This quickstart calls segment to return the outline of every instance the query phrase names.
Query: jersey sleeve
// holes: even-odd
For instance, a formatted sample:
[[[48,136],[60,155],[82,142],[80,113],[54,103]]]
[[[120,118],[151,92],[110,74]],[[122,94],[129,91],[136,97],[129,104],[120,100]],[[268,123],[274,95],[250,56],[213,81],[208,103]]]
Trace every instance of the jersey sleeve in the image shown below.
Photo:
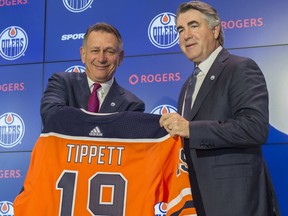
[[[170,152],[170,154],[165,163],[164,170],[164,179],[166,179],[166,186],[168,191],[167,210],[166,216],[192,215],[196,216],[196,209],[195,209],[191,190],[188,172],[188,167],[184,153],[184,149],[182,147],[182,142],[180,137],[174,138],[171,137],[175,143],[174,143],[173,147]],[[173,172],[168,172],[169,170],[173,170]]]

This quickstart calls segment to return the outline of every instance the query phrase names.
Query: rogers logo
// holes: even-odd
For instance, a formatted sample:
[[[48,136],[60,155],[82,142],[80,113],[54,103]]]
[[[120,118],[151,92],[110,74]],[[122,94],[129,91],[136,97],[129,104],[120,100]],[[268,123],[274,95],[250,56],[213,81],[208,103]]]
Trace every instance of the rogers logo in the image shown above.
[[[264,25],[263,18],[261,17],[257,18],[251,18],[235,20],[223,21],[221,22],[223,30],[224,29],[238,29],[247,28],[262,27]]]
[[[0,168],[0,179],[10,179],[21,178],[21,171],[20,169],[14,170],[1,170]]]
[[[24,89],[24,84],[23,82],[21,83],[5,83],[0,85],[0,93],[1,91],[4,92],[11,92],[20,91],[24,91],[25,87]]]
[[[172,82],[176,82],[181,80],[180,72],[171,73],[173,72],[169,73],[165,73],[161,74],[160,73],[156,74],[147,74],[149,75],[143,74],[142,75],[132,74],[129,78],[129,82],[131,85],[135,85],[141,83],[141,84],[152,83]]]
[[[28,4],[28,0],[16,0],[18,1],[14,0],[0,0],[0,7],[9,6],[13,6],[24,5]]]

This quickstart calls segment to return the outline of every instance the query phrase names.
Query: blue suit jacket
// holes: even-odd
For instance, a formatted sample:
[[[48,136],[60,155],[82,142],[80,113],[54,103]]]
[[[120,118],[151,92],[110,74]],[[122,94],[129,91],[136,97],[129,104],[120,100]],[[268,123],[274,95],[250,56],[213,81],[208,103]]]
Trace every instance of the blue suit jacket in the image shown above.
[[[42,121],[44,125],[47,120],[52,113],[64,106],[72,106],[78,108],[82,108],[87,110],[87,107],[90,94],[90,90],[88,84],[87,77],[86,73],[74,73],[60,72],[52,75],[49,79],[47,87],[41,100],[41,113]],[[125,111],[137,111],[144,112],[145,108],[144,102],[138,98],[133,94],[127,90],[123,88],[114,80],[113,84],[110,89],[99,111],[99,112],[104,113],[109,113]]]
[[[268,93],[264,77],[260,69],[254,61],[250,59],[229,54],[227,50],[223,49],[213,63],[205,78],[197,96],[190,114],[190,139],[183,140],[190,169],[190,174],[192,189],[195,183],[192,176],[196,175],[205,211],[207,216],[269,216],[273,215],[272,210],[273,189],[265,163],[262,157],[262,144],[265,143],[268,133]],[[187,85],[187,80],[179,96],[178,111],[182,114],[182,106]]]

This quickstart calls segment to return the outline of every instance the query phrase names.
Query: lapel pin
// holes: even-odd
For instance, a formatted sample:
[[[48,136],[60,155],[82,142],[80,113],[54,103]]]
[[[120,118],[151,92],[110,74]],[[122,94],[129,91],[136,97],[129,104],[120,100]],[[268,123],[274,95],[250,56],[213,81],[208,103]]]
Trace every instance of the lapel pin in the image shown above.
[[[215,78],[215,76],[213,74],[210,78],[210,80],[214,80]]]
[[[116,105],[115,102],[111,102],[110,106],[111,105],[113,107]]]

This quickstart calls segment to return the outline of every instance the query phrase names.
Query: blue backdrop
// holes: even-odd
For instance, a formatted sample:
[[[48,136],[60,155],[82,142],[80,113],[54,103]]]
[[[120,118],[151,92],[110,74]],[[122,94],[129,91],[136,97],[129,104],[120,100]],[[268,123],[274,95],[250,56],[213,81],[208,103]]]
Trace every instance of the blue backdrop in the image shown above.
[[[180,51],[174,22],[176,9],[182,1],[178,0],[145,0],[102,1],[90,0],[34,1],[22,0],[16,1],[6,0],[0,2],[0,154],[0,215],[11,214],[14,208],[11,204],[21,188],[24,180],[29,163],[31,150],[41,131],[40,106],[40,100],[48,80],[52,73],[61,71],[74,72],[81,72],[85,70],[80,60],[79,50],[85,32],[88,26],[101,21],[111,23],[119,29],[123,37],[125,53],[125,58],[116,75],[118,82],[144,100],[146,104],[146,112],[160,113],[176,111],[177,98],[181,87],[190,72],[193,66]],[[288,176],[287,172],[288,162],[288,105],[287,96],[288,64],[287,60],[288,50],[288,30],[287,26],[288,16],[288,0],[253,0],[244,4],[240,1],[225,1],[207,0],[207,2],[215,6],[220,14],[225,36],[225,47],[232,53],[253,58],[260,66],[266,78],[270,99],[270,131],[268,139],[263,149],[265,158],[269,167],[283,216],[288,215]],[[1,206],[9,207],[11,211],[2,212]]]

